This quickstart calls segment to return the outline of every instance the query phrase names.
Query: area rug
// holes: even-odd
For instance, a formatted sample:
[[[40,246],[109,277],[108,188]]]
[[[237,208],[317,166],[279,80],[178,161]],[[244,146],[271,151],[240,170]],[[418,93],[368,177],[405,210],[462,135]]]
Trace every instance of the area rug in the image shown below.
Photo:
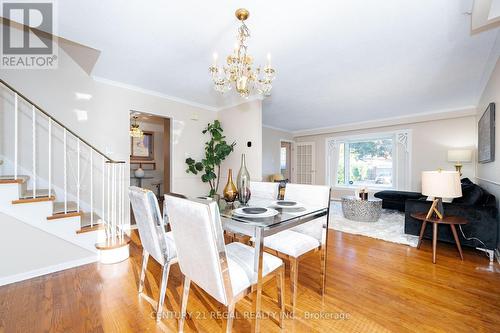
[[[404,213],[391,210],[383,210],[380,219],[376,222],[362,222],[352,221],[344,218],[340,202],[332,202],[330,210],[330,214],[329,227],[335,230],[347,233],[365,236],[382,240],[395,243],[404,244],[412,247],[416,247],[418,242],[418,236],[406,235],[404,232],[404,222],[405,218]]]

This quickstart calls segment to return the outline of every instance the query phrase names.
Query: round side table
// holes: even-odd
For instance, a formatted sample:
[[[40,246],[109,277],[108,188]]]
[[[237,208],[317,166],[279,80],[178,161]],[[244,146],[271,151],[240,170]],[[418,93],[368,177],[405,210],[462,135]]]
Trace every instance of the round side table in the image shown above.
[[[445,224],[449,225],[453,234],[456,244],[461,260],[463,260],[463,254],[462,250],[456,229],[455,225],[461,225],[469,223],[466,219],[458,216],[445,216],[441,219],[434,217],[427,218],[427,213],[415,213],[410,215],[416,219],[422,221],[422,227],[421,227],[417,249],[420,247],[427,223],[432,223],[433,227],[432,240],[432,260],[434,264],[436,263],[437,249],[437,240],[438,224]]]
[[[354,196],[345,196],[341,198],[342,209],[344,217],[350,220],[362,222],[374,222],[378,221],[381,215],[382,209],[382,200],[377,198],[370,199],[366,200],[362,200]]]

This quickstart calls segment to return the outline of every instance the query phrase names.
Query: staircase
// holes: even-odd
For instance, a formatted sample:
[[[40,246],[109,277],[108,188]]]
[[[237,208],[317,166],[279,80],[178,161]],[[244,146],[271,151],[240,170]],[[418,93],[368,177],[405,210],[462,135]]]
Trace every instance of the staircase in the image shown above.
[[[126,195],[125,162],[113,160],[91,145],[4,81],[0,79],[0,118],[3,122],[0,137],[3,142],[0,148],[0,211],[21,221],[95,253],[106,263],[119,261],[128,257],[128,244],[130,240],[126,234],[125,201]]]

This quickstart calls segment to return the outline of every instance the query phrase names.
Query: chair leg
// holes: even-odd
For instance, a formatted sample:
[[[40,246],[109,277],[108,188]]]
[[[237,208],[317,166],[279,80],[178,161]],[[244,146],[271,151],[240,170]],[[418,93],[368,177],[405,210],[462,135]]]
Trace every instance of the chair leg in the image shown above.
[[[283,263],[282,265],[277,271],[276,277],[278,297],[278,301],[280,309],[280,313],[279,324],[280,328],[283,328],[283,324],[285,313],[285,298],[284,283],[284,279],[285,267]]]
[[[228,312],[226,327],[226,332],[229,333],[232,331],[233,322],[235,313],[235,303],[229,305],[227,310]]]
[[[295,317],[296,303],[297,298],[298,276],[298,259],[296,258],[290,258],[290,273],[292,294],[291,298],[292,300],[291,305],[292,303],[292,316]]]
[[[143,257],[141,270],[139,284],[138,289],[138,293],[140,294],[143,292],[145,276],[146,275],[148,259],[149,259],[149,255],[147,251],[145,250],[143,250]]]
[[[181,302],[181,315],[179,321],[179,332],[183,332],[183,328],[186,315],[186,312],[189,294],[190,284],[190,280],[186,275],[184,279],[183,292]]]
[[[157,308],[157,314],[156,321],[160,323],[162,315],[163,309],[163,305],[167,286],[170,267],[170,263],[166,263],[162,268],[162,278],[160,286],[160,293]]]
[[[320,279],[321,277],[320,286],[320,294],[323,296],[325,294],[326,286],[326,272],[327,252],[326,254],[327,249],[325,245],[322,245],[320,251],[320,266],[321,264],[320,271]]]

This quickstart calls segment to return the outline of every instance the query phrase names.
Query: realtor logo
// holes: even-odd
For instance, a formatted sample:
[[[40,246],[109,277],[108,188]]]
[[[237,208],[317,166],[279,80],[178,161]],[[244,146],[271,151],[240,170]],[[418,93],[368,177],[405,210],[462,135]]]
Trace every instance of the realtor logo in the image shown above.
[[[4,18],[2,26],[2,44],[0,68],[5,69],[49,69],[57,67],[57,46],[54,47],[54,7],[52,2],[32,2],[32,3],[8,1],[2,1],[2,15]]]

